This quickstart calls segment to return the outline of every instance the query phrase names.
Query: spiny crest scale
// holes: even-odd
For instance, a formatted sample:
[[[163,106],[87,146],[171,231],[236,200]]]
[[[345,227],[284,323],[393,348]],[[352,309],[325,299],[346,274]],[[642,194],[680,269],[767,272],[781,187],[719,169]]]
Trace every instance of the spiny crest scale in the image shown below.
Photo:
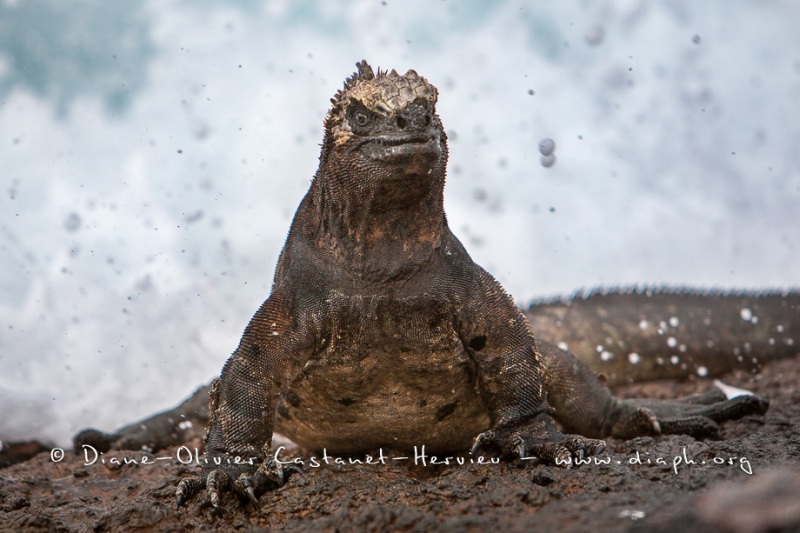
[[[416,71],[410,70],[403,75],[399,75],[396,70],[387,71],[377,68],[377,74],[365,59],[356,64],[357,71],[346,79],[343,88],[330,100],[333,105],[326,119],[326,126],[335,127],[343,120],[342,112],[351,99],[356,99],[371,110],[385,116],[390,116],[418,98],[423,98],[435,105],[438,94],[437,89],[424,78],[418,75]]]

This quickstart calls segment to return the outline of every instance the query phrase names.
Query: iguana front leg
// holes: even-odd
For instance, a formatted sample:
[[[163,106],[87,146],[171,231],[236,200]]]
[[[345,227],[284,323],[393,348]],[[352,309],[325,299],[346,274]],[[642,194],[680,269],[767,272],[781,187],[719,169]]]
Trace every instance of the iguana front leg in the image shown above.
[[[295,311],[288,296],[277,291],[265,302],[250,322],[237,349],[227,361],[218,380],[213,383],[209,403],[210,417],[206,440],[206,460],[201,477],[181,480],[176,493],[179,507],[204,487],[208,491],[209,502],[219,509],[221,493],[231,489],[238,495],[257,505],[256,496],[271,486],[284,484],[287,472],[273,459],[271,447],[275,410],[280,393],[285,392],[311,356],[313,344],[312,328],[305,318],[310,315]]]
[[[752,395],[727,399],[720,390],[675,400],[639,399],[622,400],[615,398],[609,389],[576,357],[548,342],[539,342],[539,349],[547,369],[545,384],[556,419],[563,425],[566,430],[597,438],[613,437],[627,439],[648,435],[669,434],[687,434],[700,438],[719,438],[718,422],[734,419],[753,414],[763,415],[769,406],[768,401]]]
[[[473,454],[482,448],[498,450],[502,455],[523,458],[535,457],[544,462],[564,466],[570,464],[572,456],[580,458],[598,453],[605,447],[605,442],[576,435],[565,435],[558,431],[552,418],[545,388],[545,368],[537,349],[527,321],[498,283],[487,273],[481,270],[480,295],[471,299],[466,312],[466,320],[461,332],[462,338],[477,366],[479,391],[490,412],[491,427],[477,437],[472,450]]]

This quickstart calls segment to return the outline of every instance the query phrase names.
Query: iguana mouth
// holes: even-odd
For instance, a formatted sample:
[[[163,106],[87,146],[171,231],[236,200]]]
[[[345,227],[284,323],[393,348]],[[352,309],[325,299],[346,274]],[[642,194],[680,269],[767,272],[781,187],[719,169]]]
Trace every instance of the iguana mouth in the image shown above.
[[[382,135],[366,139],[359,144],[357,148],[370,158],[381,160],[389,160],[419,156],[438,157],[441,151],[436,136],[432,135]]]

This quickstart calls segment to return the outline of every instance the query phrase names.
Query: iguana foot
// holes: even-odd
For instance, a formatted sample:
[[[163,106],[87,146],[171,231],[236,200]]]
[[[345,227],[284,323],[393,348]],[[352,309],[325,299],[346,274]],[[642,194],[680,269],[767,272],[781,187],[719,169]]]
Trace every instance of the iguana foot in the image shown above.
[[[612,423],[609,434],[614,437],[626,439],[647,435],[670,434],[687,434],[699,439],[708,438],[717,439],[721,438],[718,422],[740,418],[750,415],[762,415],[768,410],[769,401],[753,395],[745,395],[727,399],[717,391],[712,391],[676,400],[633,399],[620,401],[611,417]]]
[[[533,423],[517,429],[492,429],[485,431],[477,436],[470,453],[474,456],[480,449],[492,449],[499,450],[500,454],[509,457],[515,457],[521,460],[530,460],[534,459],[538,462],[569,468],[575,460],[582,460],[586,457],[595,455],[605,450],[605,441],[587,438],[579,435],[562,434],[554,428],[552,421],[539,419]]]
[[[259,507],[258,496],[268,490],[281,487],[287,482],[291,473],[299,473],[303,471],[297,465],[291,464],[287,465],[275,460],[274,456],[270,456],[253,471],[250,465],[230,465],[215,467],[199,478],[185,478],[180,481],[176,490],[176,502],[178,508],[184,505],[196,494],[205,488],[208,494],[208,500],[215,512],[221,512],[221,498],[224,493],[232,490],[241,500],[248,500],[255,508]]]

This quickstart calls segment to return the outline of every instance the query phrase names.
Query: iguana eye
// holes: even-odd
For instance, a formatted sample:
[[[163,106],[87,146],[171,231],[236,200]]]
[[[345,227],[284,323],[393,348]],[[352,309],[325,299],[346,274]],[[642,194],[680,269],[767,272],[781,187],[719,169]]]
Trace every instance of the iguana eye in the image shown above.
[[[366,113],[359,111],[355,113],[354,118],[357,125],[362,126],[362,127],[367,125],[368,124],[370,120]]]

